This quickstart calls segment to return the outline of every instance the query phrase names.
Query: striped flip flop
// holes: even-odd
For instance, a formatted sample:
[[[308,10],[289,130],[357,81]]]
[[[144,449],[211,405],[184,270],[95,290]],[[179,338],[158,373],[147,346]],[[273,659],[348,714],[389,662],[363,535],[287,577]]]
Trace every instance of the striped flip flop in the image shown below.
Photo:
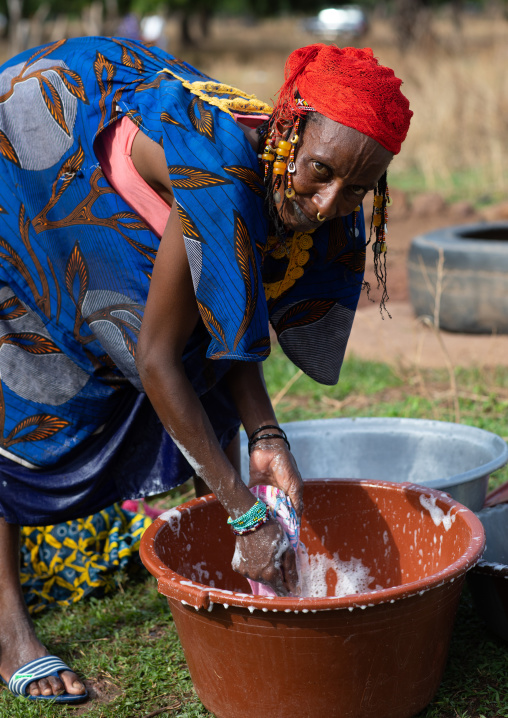
[[[88,693],[76,695],[67,693],[63,693],[57,696],[53,695],[48,696],[44,695],[32,696],[26,693],[29,684],[36,680],[50,676],[54,676],[58,677],[61,671],[71,670],[62,660],[57,657],[50,655],[32,661],[24,665],[13,674],[7,685],[13,695],[27,698],[31,700],[49,700],[61,703],[76,703],[84,701],[88,698]]]

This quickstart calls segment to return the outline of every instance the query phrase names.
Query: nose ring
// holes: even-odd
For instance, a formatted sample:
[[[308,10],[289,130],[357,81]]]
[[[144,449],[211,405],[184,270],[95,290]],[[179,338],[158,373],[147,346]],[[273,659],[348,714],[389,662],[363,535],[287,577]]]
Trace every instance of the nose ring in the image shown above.
[[[320,214],[320,213],[318,210],[317,216],[317,220],[320,222],[322,222],[326,220],[328,218],[325,216]]]

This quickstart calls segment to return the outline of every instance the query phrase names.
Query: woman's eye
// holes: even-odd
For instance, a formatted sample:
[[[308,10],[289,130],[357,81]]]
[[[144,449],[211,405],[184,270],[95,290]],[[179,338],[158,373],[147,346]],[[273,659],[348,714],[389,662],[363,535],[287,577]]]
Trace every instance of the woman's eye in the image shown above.
[[[317,161],[313,161],[313,166],[317,173],[321,175],[326,175],[328,172],[328,168],[324,165]]]
[[[350,189],[352,193],[358,196],[363,195],[367,192],[365,190],[363,187],[359,186],[350,186]]]

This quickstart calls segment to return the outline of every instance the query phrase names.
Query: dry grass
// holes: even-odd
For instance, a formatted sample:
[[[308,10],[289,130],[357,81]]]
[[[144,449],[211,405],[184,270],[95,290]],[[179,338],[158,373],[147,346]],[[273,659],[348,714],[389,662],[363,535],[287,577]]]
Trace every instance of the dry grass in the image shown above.
[[[402,152],[392,163],[392,176],[410,173],[420,181],[422,176],[428,189],[439,187],[447,194],[456,194],[453,184],[457,173],[466,174],[469,180],[464,191],[471,200],[485,195],[502,195],[508,188],[508,73],[508,21],[501,15],[465,15],[459,28],[448,17],[434,16],[429,31],[417,46],[404,53],[397,50],[393,23],[383,18],[373,21],[370,33],[357,45],[371,45],[380,62],[391,67],[404,82],[403,88],[410,101],[414,114],[410,131]],[[274,97],[282,81],[282,68],[285,57],[294,49],[317,40],[302,31],[298,20],[284,19],[243,27],[237,21],[215,22],[212,36],[199,52],[190,53],[212,75],[256,94],[267,102]]]
[[[488,14],[464,14],[459,26],[443,14],[433,16],[418,45],[401,54],[397,47],[393,20],[381,17],[372,19],[369,34],[360,41],[342,40],[341,44],[370,45],[381,62],[391,67],[404,82],[404,90],[410,100],[414,115],[410,131],[402,152],[392,163],[392,179],[400,177],[405,189],[413,190],[423,185],[428,189],[439,188],[445,194],[457,196],[457,173],[467,180],[463,192],[470,199],[481,197],[503,197],[508,189],[508,72],[508,21],[500,12]],[[222,81],[250,92],[267,101],[275,97],[283,79],[283,65],[286,57],[294,49],[319,40],[302,29],[301,18],[293,16],[256,22],[220,17],[213,19],[210,37],[193,50],[179,47],[177,19],[170,17],[167,24],[168,49]],[[59,39],[53,35],[59,31],[70,35],[83,34],[83,23],[47,25],[46,38],[43,32],[39,41]],[[0,57],[7,58],[7,49],[0,46]]]
[[[507,185],[508,95],[508,77],[505,70],[508,59],[508,22],[503,19],[469,17],[460,32],[444,22],[435,24],[436,34],[420,51],[393,58],[396,67],[405,81],[405,88],[415,115],[403,152],[393,165],[397,171],[415,169],[423,174],[429,187],[435,186],[440,179],[450,182],[453,172],[471,172],[477,175],[478,193],[485,193],[505,190]]]

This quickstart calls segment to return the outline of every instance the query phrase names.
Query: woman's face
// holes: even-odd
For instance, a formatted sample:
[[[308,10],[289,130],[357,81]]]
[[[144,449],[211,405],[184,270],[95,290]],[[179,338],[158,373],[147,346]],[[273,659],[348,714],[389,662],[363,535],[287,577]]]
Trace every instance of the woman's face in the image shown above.
[[[329,220],[350,214],[362,201],[367,192],[374,189],[379,179],[387,169],[393,155],[376,141],[354,129],[342,125],[321,115],[316,114],[308,119],[302,139],[296,146],[295,171],[292,175],[293,187],[296,194],[292,199],[282,202],[282,187],[280,188],[281,200],[277,203],[277,208],[286,228],[293,231],[309,231],[315,229],[323,223],[317,220],[317,213]]]

